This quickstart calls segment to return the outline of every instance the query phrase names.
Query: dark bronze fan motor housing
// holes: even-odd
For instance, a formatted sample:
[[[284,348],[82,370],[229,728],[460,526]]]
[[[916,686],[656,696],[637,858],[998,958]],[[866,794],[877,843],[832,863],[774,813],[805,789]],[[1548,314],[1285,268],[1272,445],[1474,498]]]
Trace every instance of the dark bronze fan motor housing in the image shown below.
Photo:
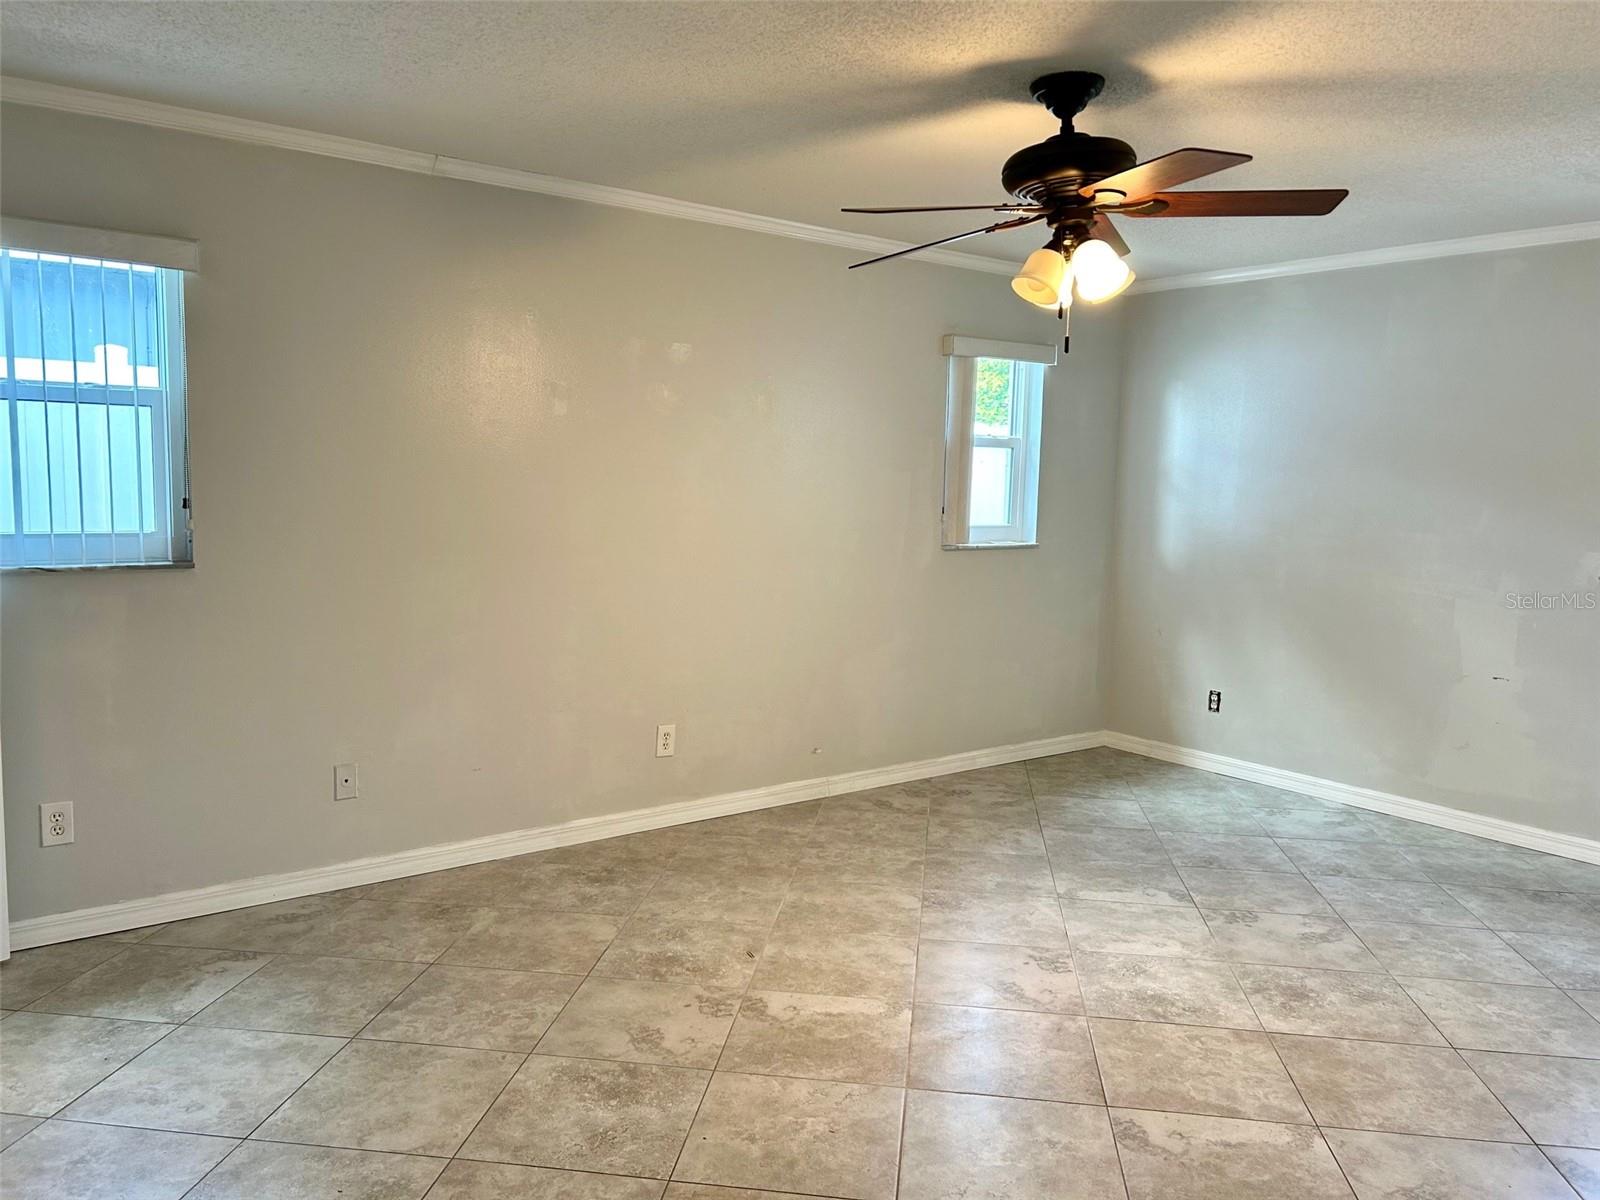
[[[1102,89],[1106,80],[1100,74],[1074,71],[1049,74],[1032,82],[1030,94],[1062,122],[1062,132],[1018,151],[1004,163],[1000,179],[1006,191],[1026,204],[1052,207],[1083,204],[1079,188],[1133,167],[1138,161],[1133,147],[1119,139],[1076,132],[1073,127],[1074,118]]]

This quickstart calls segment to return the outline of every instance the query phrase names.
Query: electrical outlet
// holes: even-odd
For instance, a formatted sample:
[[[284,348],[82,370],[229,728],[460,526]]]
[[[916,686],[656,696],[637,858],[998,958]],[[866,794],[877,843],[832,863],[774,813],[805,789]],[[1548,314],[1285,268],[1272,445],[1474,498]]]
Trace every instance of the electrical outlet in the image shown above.
[[[675,755],[676,735],[676,724],[665,724],[657,726],[655,757],[670,757]]]
[[[1208,696],[1208,700],[1207,707],[1209,712],[1214,713],[1220,712],[1222,699],[1222,693],[1218,690],[1210,690]]]
[[[339,801],[357,799],[359,792],[358,769],[357,763],[337,764],[334,769],[334,800]]]
[[[75,839],[73,804],[69,802],[40,805],[40,834],[42,846],[48,846],[73,843]]]

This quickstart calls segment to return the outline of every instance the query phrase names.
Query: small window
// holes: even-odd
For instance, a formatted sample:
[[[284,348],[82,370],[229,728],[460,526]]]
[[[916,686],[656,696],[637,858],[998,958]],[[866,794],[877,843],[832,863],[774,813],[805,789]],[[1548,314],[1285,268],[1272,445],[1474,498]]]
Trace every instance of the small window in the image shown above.
[[[191,559],[186,480],[182,270],[134,262],[16,247],[8,241],[0,251],[0,390],[4,394],[6,427],[0,438],[0,567],[50,568],[187,563]]]
[[[1037,495],[1044,372],[1054,360],[1053,348],[954,337],[946,339],[946,353],[950,358],[944,510],[944,546],[951,548],[1036,545],[1037,538]]]

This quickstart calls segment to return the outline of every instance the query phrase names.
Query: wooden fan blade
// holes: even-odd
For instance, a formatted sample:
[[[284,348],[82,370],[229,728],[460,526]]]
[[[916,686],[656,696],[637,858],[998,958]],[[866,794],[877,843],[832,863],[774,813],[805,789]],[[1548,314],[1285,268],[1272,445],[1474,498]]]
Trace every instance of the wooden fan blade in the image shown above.
[[[1142,200],[1153,194],[1251,160],[1251,155],[1201,148],[1183,148],[1137,165],[1127,170],[1079,188],[1080,195],[1092,197],[1098,192],[1113,191],[1124,193],[1127,202]]]
[[[1132,210],[1119,214],[1130,217],[1237,217],[1260,216],[1318,216],[1328,214],[1346,198],[1348,191],[1344,189],[1304,190],[1159,192],[1144,199],[1148,201],[1160,201],[1164,207],[1152,205],[1153,211],[1143,212]]]
[[[982,211],[1032,213],[1045,211],[1041,206],[1021,204],[1003,204],[1001,205],[978,205],[887,208],[841,208],[841,213],[876,214],[888,214],[963,211]]]
[[[1115,227],[1107,215],[1096,213],[1092,223],[1092,237],[1107,243],[1121,256],[1126,257],[1130,252],[1130,248]]]
[[[1043,214],[1022,217],[953,235],[942,239],[900,250],[871,259],[851,264],[849,269],[870,265],[975,236],[1031,224],[1043,219]]]

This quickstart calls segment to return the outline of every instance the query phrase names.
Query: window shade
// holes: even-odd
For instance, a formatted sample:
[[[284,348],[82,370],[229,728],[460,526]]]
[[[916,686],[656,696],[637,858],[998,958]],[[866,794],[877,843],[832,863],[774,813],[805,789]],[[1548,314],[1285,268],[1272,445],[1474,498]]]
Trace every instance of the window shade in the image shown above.
[[[199,270],[199,243],[167,237],[105,230],[0,215],[0,246],[59,255],[112,260],[190,272]]]

